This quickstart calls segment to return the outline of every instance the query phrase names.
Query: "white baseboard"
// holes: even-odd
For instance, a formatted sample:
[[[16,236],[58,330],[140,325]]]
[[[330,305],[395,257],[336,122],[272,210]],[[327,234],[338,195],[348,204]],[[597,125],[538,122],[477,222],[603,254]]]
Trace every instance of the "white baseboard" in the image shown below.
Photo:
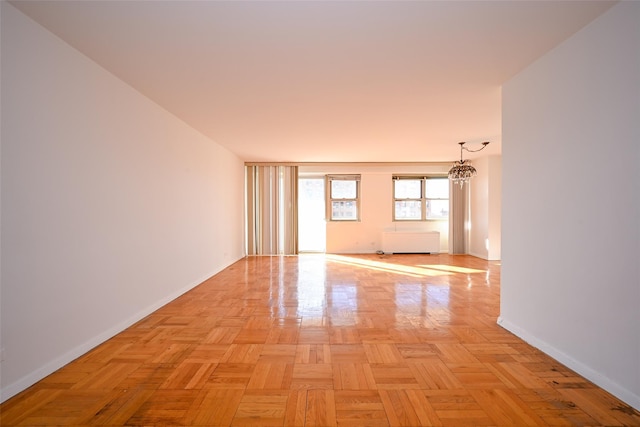
[[[201,280],[184,287],[141,310],[128,318],[55,359],[19,379],[13,383],[8,385],[0,390],[0,403],[5,401],[26,389],[37,382],[101,344],[124,330],[150,314],[194,288],[209,278],[221,271],[227,267],[223,267],[211,273]],[[238,260],[229,263],[230,266]]]
[[[475,257],[486,260],[488,260],[486,254],[479,254],[472,251],[469,251],[468,254]]]
[[[621,386],[607,377],[588,366],[578,361],[544,341],[537,338],[515,324],[500,316],[497,322],[502,327],[511,332],[528,343],[584,377],[598,386],[612,394],[637,410],[640,410],[640,396]]]

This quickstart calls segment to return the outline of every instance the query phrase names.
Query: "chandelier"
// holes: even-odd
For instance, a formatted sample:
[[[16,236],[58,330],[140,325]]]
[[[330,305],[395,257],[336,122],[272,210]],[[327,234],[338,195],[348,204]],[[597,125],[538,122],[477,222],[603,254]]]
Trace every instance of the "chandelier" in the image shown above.
[[[467,142],[459,142],[460,148],[460,161],[456,161],[448,173],[448,177],[454,184],[458,183],[461,189],[466,181],[467,182],[473,177],[477,175],[477,171],[471,164],[469,160],[463,160],[463,149],[469,152],[478,152],[485,148],[489,144],[489,140],[482,143],[482,147],[476,150],[471,150],[463,145]]]

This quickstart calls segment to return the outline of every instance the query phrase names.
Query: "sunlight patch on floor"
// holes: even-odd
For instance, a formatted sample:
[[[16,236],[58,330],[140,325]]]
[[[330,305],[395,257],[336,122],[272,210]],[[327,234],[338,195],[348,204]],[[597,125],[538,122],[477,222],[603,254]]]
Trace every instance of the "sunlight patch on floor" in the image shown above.
[[[450,275],[457,274],[485,273],[486,271],[469,268],[440,264],[434,265],[418,265],[414,266],[395,264],[382,261],[373,260],[347,256],[343,255],[326,254],[326,259],[332,262],[380,271],[406,275],[413,277],[429,277]]]
[[[443,264],[433,265],[428,264],[424,265],[419,266],[428,269],[432,269],[454,273],[472,274],[473,273],[485,273],[485,270],[480,270],[471,268],[455,266]]]

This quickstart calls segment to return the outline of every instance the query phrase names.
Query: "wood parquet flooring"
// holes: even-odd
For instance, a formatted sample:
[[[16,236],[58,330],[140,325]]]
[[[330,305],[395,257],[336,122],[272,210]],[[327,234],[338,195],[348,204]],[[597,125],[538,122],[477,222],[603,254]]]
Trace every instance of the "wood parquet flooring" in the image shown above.
[[[243,259],[0,406],[1,426],[184,426],[547,426],[640,426],[640,413],[498,326],[500,274],[500,264],[468,256],[440,255],[393,255],[253,257]]]

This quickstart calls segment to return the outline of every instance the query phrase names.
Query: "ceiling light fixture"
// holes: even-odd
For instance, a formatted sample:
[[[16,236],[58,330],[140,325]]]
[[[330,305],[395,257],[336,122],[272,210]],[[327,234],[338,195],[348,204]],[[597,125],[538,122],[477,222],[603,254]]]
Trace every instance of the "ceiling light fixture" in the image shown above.
[[[463,160],[462,154],[463,149],[469,152],[478,152],[485,148],[489,144],[489,140],[482,143],[482,147],[476,150],[471,150],[463,145],[467,142],[459,142],[460,148],[460,161],[456,161],[451,169],[449,170],[448,175],[449,179],[454,183],[458,183],[462,189],[464,183],[469,181],[471,177],[478,175],[476,169],[471,165],[469,160]]]

